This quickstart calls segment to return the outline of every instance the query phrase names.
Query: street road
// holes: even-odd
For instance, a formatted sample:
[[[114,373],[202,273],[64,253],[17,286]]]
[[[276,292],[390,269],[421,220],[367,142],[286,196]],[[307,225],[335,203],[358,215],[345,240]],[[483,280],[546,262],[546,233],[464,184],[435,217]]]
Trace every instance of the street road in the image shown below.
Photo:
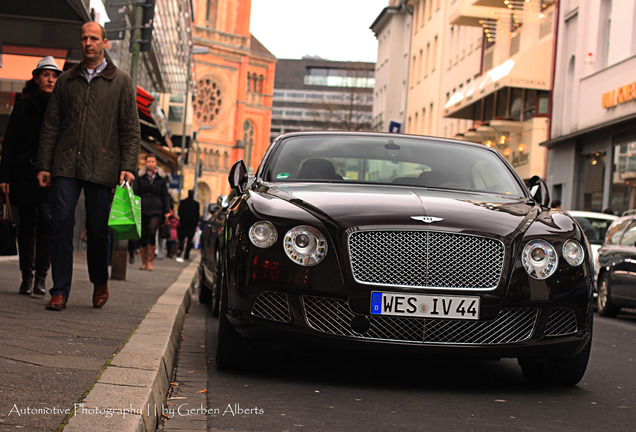
[[[406,355],[347,355],[335,352],[282,352],[263,356],[255,369],[241,372],[216,372],[213,363],[217,321],[207,312],[207,338],[205,354],[208,358],[207,391],[207,430],[234,431],[317,431],[343,432],[372,431],[560,431],[633,431],[636,426],[636,372],[634,362],[636,355],[636,313],[621,314],[618,320],[595,317],[595,333],[591,360],[585,376],[579,385],[573,388],[531,386],[526,383],[515,360],[507,359],[498,361],[428,360]]]

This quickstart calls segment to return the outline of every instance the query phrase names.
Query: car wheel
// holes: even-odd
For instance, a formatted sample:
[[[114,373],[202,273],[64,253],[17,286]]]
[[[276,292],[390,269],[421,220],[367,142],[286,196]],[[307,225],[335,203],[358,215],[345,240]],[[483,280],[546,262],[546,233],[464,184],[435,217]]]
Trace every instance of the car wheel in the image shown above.
[[[199,267],[199,302],[202,304],[210,304],[212,299],[212,293],[210,289],[206,283],[204,268],[203,269],[203,262]]]
[[[591,348],[591,337],[584,349],[577,355],[570,359],[542,359],[520,358],[518,361],[525,379],[532,384],[574,386],[583,378],[589,359]]]
[[[220,370],[227,369],[239,369],[245,366],[246,358],[245,342],[228,320],[227,315],[228,308],[227,301],[227,287],[222,279],[217,341],[216,358],[216,368]]]
[[[217,246],[215,254],[214,282],[211,292],[211,305],[212,313],[214,317],[219,317],[220,293],[221,287],[222,269],[220,259],[220,254]]]
[[[604,274],[599,277],[598,284],[597,309],[600,316],[607,317],[616,317],[620,311],[620,307],[618,307],[612,302],[611,297],[611,291],[609,279],[608,274]]]

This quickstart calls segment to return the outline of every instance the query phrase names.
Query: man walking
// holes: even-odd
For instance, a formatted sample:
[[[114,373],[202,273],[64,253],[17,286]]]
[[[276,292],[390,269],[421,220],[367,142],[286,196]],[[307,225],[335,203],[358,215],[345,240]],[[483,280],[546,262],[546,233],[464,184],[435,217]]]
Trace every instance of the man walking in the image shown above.
[[[108,259],[109,237],[107,224],[113,186],[125,180],[132,184],[137,167],[140,143],[139,123],[132,78],[104,57],[104,50],[108,43],[104,28],[96,22],[88,22],[82,26],[80,39],[83,61],[59,77],[47,109],[40,137],[37,163],[39,185],[44,186],[52,184],[54,193],[53,216],[54,226],[51,255],[53,287],[50,291],[51,299],[45,307],[49,310],[60,311],[66,308],[72,283],[74,215],[80,192],[84,190],[86,217],[87,245],[87,261],[90,280],[94,286],[92,303],[94,308],[100,308],[108,301]]]
[[[179,205],[178,214],[180,222],[179,247],[180,251],[176,260],[183,263],[184,260],[189,260],[189,255],[193,244],[193,240],[200,217],[200,205],[194,198],[194,190],[188,190],[188,198],[181,200]],[[181,258],[181,251],[183,251],[184,246],[184,242],[187,238],[187,242],[185,246],[184,258]]]

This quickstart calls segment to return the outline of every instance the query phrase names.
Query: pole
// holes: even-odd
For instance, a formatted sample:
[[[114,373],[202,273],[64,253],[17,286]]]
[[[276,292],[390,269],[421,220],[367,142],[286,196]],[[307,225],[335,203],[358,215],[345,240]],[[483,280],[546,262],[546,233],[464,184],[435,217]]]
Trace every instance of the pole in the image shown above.
[[[187,112],[189,101],[189,96],[191,76],[191,64],[192,50],[190,50],[187,57],[186,84],[185,96],[183,114],[181,146],[181,154],[179,160],[179,175],[178,198],[179,201],[181,198],[184,180],[183,176],[186,138],[187,126]]]
[[[139,73],[140,43],[141,39],[141,30],[143,18],[143,12],[144,0],[139,0],[134,3],[134,19],[133,30],[131,36],[132,48],[131,77],[136,98]],[[118,280],[126,280],[126,274],[128,250],[128,240],[114,240],[112,249],[111,262],[111,279]]]
[[[194,142],[196,143],[196,147],[195,168],[195,174],[193,192],[194,190],[194,196],[196,197],[198,186],[198,178],[199,178],[201,174],[199,166],[200,150],[200,145],[198,139],[198,132],[197,132],[194,138]]]
[[[139,70],[140,46],[141,37],[142,33],[141,29],[143,24],[143,13],[144,1],[140,0],[134,3],[134,19],[133,30],[131,35],[132,49],[131,76],[133,84],[133,88],[136,90],[138,84]]]

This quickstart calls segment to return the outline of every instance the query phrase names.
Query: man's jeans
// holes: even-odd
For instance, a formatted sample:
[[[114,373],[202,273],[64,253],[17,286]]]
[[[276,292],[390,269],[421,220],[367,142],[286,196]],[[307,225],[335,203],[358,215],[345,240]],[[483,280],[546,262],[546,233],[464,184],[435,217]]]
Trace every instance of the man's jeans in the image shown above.
[[[50,291],[51,296],[61,294],[68,299],[71,287],[73,267],[73,250],[75,219],[75,212],[81,190],[84,190],[87,238],[87,261],[90,281],[96,285],[101,285],[106,283],[108,279],[108,257],[109,241],[108,222],[112,193],[111,187],[77,179],[62,177],[56,177],[53,181],[54,198],[53,205],[53,232],[51,252],[53,287]]]

